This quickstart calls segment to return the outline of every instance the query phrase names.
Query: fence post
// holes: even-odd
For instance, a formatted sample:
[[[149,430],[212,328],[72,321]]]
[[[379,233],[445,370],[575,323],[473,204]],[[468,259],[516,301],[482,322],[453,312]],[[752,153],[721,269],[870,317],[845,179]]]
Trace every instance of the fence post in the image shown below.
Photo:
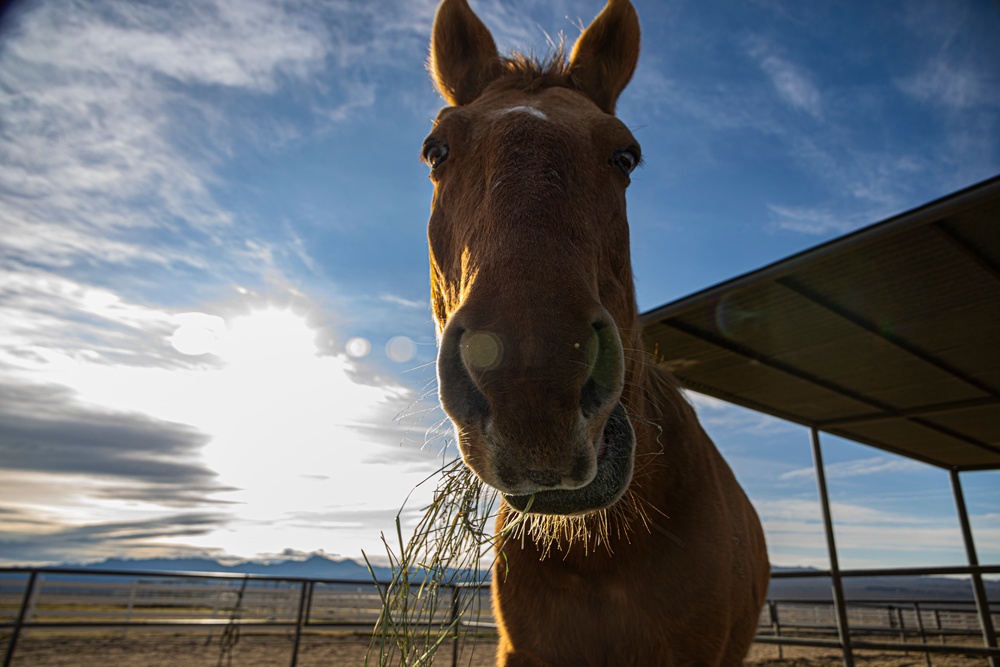
[[[134,579],[130,587],[129,597],[125,615],[125,626],[122,631],[122,639],[126,639],[128,632],[128,624],[130,624],[138,591],[139,579]]]
[[[768,602],[771,624],[776,638],[781,638],[781,626],[777,602],[773,600],[769,600]],[[779,659],[783,659],[783,643],[777,642]]]
[[[459,643],[459,584],[453,583],[451,589],[451,604],[449,621],[453,629],[452,644],[452,667],[456,667],[458,663]]]
[[[298,611],[295,629],[294,641],[290,667],[296,667],[301,638],[303,627],[306,617],[311,588],[312,581],[302,581],[300,589]]]
[[[32,605],[34,595],[38,572],[37,570],[31,570],[18,615],[13,628],[11,636],[8,643],[3,663],[3,667],[10,667],[19,637],[23,626],[27,618],[29,605]]]
[[[927,645],[927,638],[925,634],[925,627],[922,619],[920,606],[918,601],[914,601],[913,604],[917,626],[922,644]],[[924,653],[926,666],[928,667],[932,667],[930,652],[926,651]]]
[[[896,610],[900,632],[900,640],[902,643],[906,643],[907,639],[906,629],[904,619],[903,612],[901,607],[897,607]],[[908,651],[903,654],[908,654]]]

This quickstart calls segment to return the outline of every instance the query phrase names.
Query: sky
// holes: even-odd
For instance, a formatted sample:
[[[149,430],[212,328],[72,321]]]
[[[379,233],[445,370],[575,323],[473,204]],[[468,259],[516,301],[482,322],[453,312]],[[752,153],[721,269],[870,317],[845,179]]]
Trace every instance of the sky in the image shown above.
[[[340,557],[385,554],[380,535],[393,533],[396,513],[409,528],[432,492],[428,477],[455,453],[446,419],[437,406],[425,232],[432,188],[418,150],[440,105],[424,66],[435,3],[431,0],[203,0],[170,2],[27,0],[6,9],[0,32],[0,565],[91,562],[110,557],[295,558],[318,552]],[[628,198],[638,302],[644,311],[994,176],[1000,165],[1000,4],[983,0],[805,3],[792,0],[635,0],[644,31],[640,65],[617,110],[642,144],[645,164],[633,176]],[[842,567],[960,565],[966,563],[947,472],[826,435],[822,439]],[[690,395],[702,419],[763,518],[773,564],[828,567],[807,430],[702,396]],[[543,54],[562,34],[570,44],[602,6],[601,0],[470,0],[501,48]],[[1000,563],[1000,472],[962,474],[980,561]]]

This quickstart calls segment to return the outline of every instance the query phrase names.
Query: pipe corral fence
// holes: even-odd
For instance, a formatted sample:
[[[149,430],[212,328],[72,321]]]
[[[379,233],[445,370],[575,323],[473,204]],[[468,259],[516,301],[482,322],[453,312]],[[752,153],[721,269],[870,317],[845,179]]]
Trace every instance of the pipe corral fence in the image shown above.
[[[161,630],[199,631],[208,634],[206,642],[225,643],[228,631],[284,632],[291,635],[289,665],[296,667],[303,635],[334,630],[370,632],[381,612],[381,595],[374,582],[231,574],[148,572],[59,568],[22,569],[2,568],[0,572],[0,636],[5,643],[3,667],[12,666],[19,640],[27,633],[103,630],[123,634]],[[769,599],[761,612],[756,642],[778,645],[779,656],[783,646],[827,647],[844,650],[865,649],[924,653],[926,665],[933,665],[933,655],[944,653],[982,656],[991,661],[1000,659],[1000,647],[976,642],[983,635],[982,618],[975,598],[963,600],[846,600],[841,608],[831,599]],[[460,645],[468,638],[495,632],[486,584],[443,584],[439,616],[431,621],[449,629],[451,665],[458,665]],[[973,577],[1000,573],[1000,566],[840,571],[840,577],[937,575]],[[830,571],[774,572],[773,578],[833,578]],[[1000,602],[987,608],[991,625],[1000,618]],[[479,604],[467,605],[468,596],[480,596]],[[469,607],[481,610],[471,615],[458,611]],[[448,646],[439,651],[447,661]]]

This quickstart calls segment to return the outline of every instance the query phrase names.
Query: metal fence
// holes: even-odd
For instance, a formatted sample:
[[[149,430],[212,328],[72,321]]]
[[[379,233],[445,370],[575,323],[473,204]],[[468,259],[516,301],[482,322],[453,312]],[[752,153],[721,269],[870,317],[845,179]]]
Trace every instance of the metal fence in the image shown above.
[[[983,587],[983,575],[1000,575],[1000,566],[953,567],[853,570],[823,571],[789,571],[772,573],[772,579],[821,578],[831,582],[832,599],[823,601],[769,600],[762,611],[756,642],[779,645],[788,645],[833,648],[843,651],[846,665],[853,665],[852,652],[856,649],[924,653],[926,665],[932,665],[931,655],[941,653],[983,656],[993,665],[1000,661],[1000,651],[994,630],[1000,620],[1000,601],[990,602]],[[968,577],[970,581],[970,599],[958,601],[923,600],[867,600],[846,598],[842,584],[844,580],[872,577],[910,577],[915,576],[939,576]],[[948,642],[948,638],[965,640]]]
[[[3,667],[10,666],[24,631],[104,630],[123,633],[188,628],[223,635],[227,628],[281,631],[292,634],[290,665],[296,667],[302,634],[337,629],[369,633],[380,615],[381,597],[373,582],[271,576],[86,570],[82,569],[0,569],[0,635],[6,636]],[[846,601],[845,615],[852,647],[924,652],[926,665],[932,665],[932,654],[943,652],[1000,657],[1000,648],[982,646],[982,616],[973,600],[854,600]],[[771,599],[761,612],[757,642],[784,645],[843,648],[838,627],[839,615],[832,600]],[[459,644],[469,632],[487,632],[496,629],[485,590],[479,586],[446,585],[440,620],[457,628],[452,639],[451,664],[457,665]],[[776,572],[774,578],[830,576],[824,573]],[[482,609],[474,618],[458,618],[460,608]],[[990,608],[992,624],[1000,621],[1000,602]],[[465,605],[466,596],[482,596],[481,604]],[[987,573],[1000,573],[1000,567],[983,569]],[[898,574],[915,574],[913,570],[899,570]]]
[[[156,572],[62,568],[23,569],[0,568],[0,647],[4,647],[2,667],[10,667],[19,641],[25,632],[104,630],[123,633],[186,629],[220,634],[220,643],[228,629],[289,632],[293,637],[289,665],[297,667],[301,639],[305,633],[335,630],[370,633],[382,610],[382,597],[374,582],[348,580],[232,574]],[[489,610],[488,590],[482,587],[447,584],[441,607],[432,621],[457,629],[452,638],[452,663],[456,665],[459,643],[469,631],[495,628]],[[460,609],[479,608],[485,612],[473,619],[459,618]],[[481,596],[480,605],[466,605],[467,596]],[[418,595],[419,582],[410,586],[414,596]],[[384,591],[390,584],[382,582],[377,585]]]
[[[989,650],[982,647],[979,613],[973,600],[864,600],[849,600],[845,606],[854,648],[883,648],[924,654],[925,665],[933,666],[932,653],[957,653],[977,655],[1000,655],[1000,649]],[[756,642],[777,644],[779,658],[784,656],[783,647],[788,645],[841,648],[838,638],[837,613],[832,600],[793,600],[769,599],[762,610]],[[1000,620],[1000,605],[993,605],[992,613],[994,625]]]

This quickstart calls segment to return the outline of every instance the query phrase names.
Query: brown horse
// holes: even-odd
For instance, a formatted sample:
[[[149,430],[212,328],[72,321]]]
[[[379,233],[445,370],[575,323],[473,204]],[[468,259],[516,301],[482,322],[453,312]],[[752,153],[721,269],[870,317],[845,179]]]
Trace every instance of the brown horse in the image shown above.
[[[432,303],[439,334],[438,376],[441,402],[455,425],[463,459],[481,480],[503,493],[497,529],[508,534],[494,568],[493,593],[500,634],[497,662],[508,667],[523,665],[739,665],[750,645],[766,591],[769,569],[762,530],[752,506],[674,382],[643,353],[631,270],[625,192],[641,154],[637,140],[613,114],[617,99],[631,77],[638,58],[639,21],[629,0],[612,0],[576,42],[568,63],[560,51],[543,63],[523,56],[499,57],[492,35],[463,0],[443,0],[435,18],[429,67],[446,102],[422,148],[435,187],[429,226]]]

